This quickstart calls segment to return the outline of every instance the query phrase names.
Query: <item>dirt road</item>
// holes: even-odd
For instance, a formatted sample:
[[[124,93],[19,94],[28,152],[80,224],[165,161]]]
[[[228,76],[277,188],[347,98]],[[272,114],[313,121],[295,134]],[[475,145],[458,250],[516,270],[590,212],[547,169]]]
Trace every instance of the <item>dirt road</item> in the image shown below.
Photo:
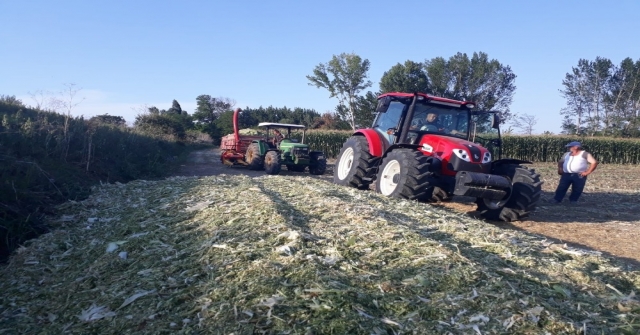
[[[186,161],[174,175],[177,176],[207,176],[224,174],[231,175],[246,175],[254,177],[266,175],[264,171],[250,170],[243,166],[228,166],[221,163],[219,149],[211,149],[195,151],[190,154]],[[319,176],[312,175],[307,172],[298,172],[288,171],[283,165],[280,175],[289,176],[306,176],[323,179],[328,181],[332,180],[333,170],[333,164],[328,164],[326,174]]]

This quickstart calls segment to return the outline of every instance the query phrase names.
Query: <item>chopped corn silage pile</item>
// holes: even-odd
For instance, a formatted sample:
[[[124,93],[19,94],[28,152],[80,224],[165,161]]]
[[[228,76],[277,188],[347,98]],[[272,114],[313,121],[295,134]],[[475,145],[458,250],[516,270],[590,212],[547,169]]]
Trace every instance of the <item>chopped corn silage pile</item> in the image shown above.
[[[627,271],[596,253],[570,248],[521,232],[500,229],[487,223],[420,203],[385,198],[372,192],[340,187],[316,178],[275,176],[251,177],[222,175],[197,179],[180,177],[159,181],[141,181],[97,187],[88,200],[63,204],[53,232],[29,242],[16,253],[0,274],[0,334],[453,334],[636,334],[639,329],[640,304],[635,294],[640,284],[640,274]]]

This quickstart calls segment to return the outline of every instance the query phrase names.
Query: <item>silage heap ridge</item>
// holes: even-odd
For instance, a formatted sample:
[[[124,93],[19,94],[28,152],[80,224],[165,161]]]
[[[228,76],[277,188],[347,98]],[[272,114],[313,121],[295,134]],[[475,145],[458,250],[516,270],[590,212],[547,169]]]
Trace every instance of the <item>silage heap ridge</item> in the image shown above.
[[[458,214],[419,203],[388,199],[371,192],[340,187],[321,180],[304,177],[267,176],[255,178],[223,175],[198,179],[178,177],[160,181],[141,181],[97,187],[89,200],[65,203],[55,223],[58,229],[22,246],[0,273],[0,334],[32,333],[69,334],[250,334],[255,333],[278,334],[483,334],[516,333],[530,334],[637,333],[640,305],[634,293],[640,283],[638,272],[627,272],[595,252],[572,249],[529,234],[507,230]]]

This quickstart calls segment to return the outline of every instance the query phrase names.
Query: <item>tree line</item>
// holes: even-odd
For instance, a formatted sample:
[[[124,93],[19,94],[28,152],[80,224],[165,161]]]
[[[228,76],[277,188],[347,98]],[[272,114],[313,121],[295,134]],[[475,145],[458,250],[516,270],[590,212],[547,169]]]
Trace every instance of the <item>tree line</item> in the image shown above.
[[[342,53],[334,56],[326,63],[321,63],[314,67],[311,74],[306,76],[309,85],[328,90],[330,98],[338,99],[334,110],[320,113],[313,109],[298,107],[246,107],[240,117],[240,126],[244,128],[255,127],[260,122],[273,122],[302,124],[312,129],[354,130],[372,125],[378,95],[389,92],[421,92],[462,101],[474,101],[478,109],[500,111],[507,133],[533,134],[538,120],[536,115],[511,112],[511,105],[516,88],[515,81],[517,77],[510,67],[482,52],[475,52],[471,55],[459,52],[449,57],[436,57],[422,61],[407,60],[392,66],[379,80],[379,91],[370,90],[373,84],[368,75],[370,61],[354,53]],[[617,66],[607,58],[598,57],[593,61],[582,59],[565,75],[560,93],[566,100],[566,106],[559,111],[564,118],[562,125],[562,133],[571,135],[640,137],[640,60],[634,62],[631,58],[626,58]],[[201,94],[196,97],[197,108],[190,112],[182,109],[178,101],[173,100],[171,108],[164,110],[153,106],[147,107],[136,116],[134,127],[150,132],[155,132],[183,140],[194,137],[195,133],[205,134],[217,143],[222,136],[233,132],[232,111],[236,104],[231,98]],[[70,99],[46,99],[40,90],[32,95],[38,109],[48,102],[51,110],[69,112],[79,101],[72,101],[76,92],[72,86],[67,86]],[[107,115],[94,117],[102,122],[124,124],[123,118]],[[2,96],[9,104],[14,96]]]
[[[625,58],[618,66],[606,58],[598,57],[594,60],[580,59],[577,66],[572,68],[566,75],[562,82],[563,88],[559,91],[566,100],[566,107],[562,109],[561,113],[564,117],[562,127],[565,133],[570,134],[613,136],[628,137],[640,137],[640,59],[634,62],[631,58]]]

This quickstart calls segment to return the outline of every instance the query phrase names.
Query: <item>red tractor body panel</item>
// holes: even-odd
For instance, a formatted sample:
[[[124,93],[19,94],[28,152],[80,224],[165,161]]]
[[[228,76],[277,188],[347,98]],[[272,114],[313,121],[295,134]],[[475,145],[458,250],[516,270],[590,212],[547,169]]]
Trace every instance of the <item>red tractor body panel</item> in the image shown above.
[[[368,128],[366,129],[360,129],[355,132],[354,135],[363,135],[367,140],[369,147],[369,153],[375,157],[381,157],[384,151],[383,144],[383,140],[378,133],[373,129]]]
[[[483,161],[484,157],[489,151],[485,148],[475,143],[459,138],[431,134],[427,134],[422,137],[419,143],[421,151],[426,155],[438,159],[442,162],[442,169],[441,174],[447,176],[455,176],[458,170],[453,167],[461,164],[465,165],[466,171],[481,172],[490,166],[490,162]],[[454,154],[454,150],[463,150],[461,156],[470,159],[466,161]]]

